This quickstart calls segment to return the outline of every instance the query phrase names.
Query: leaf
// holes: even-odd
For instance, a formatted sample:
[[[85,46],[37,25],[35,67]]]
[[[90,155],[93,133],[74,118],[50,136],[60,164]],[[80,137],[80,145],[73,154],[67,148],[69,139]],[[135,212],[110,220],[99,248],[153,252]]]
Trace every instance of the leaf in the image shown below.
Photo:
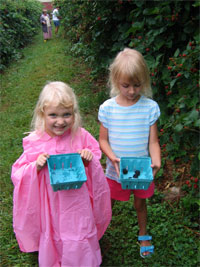
[[[144,25],[144,22],[135,22],[132,26],[127,32],[127,34],[133,33],[134,35],[135,33],[135,32],[140,30],[143,29]]]
[[[188,34],[192,33],[194,28],[193,24],[192,23],[188,23],[188,24],[184,26],[183,31]]]
[[[169,72],[166,67],[164,68],[162,68],[161,72],[162,70],[162,79],[167,83],[169,83],[171,79],[170,74],[169,76]]]
[[[158,7],[154,7],[152,8],[148,8],[144,9],[143,14],[146,15],[150,15],[159,14],[160,11]]]
[[[165,41],[163,39],[161,40],[162,39],[158,40],[155,42],[155,46],[158,51],[165,43]]]
[[[134,3],[138,6],[136,7],[140,7],[144,4],[143,1],[136,1],[136,3]]]
[[[165,6],[161,9],[160,13],[163,14],[170,14],[171,10],[170,6],[168,5],[166,6]]]
[[[186,72],[185,71],[184,76],[187,80],[188,77],[189,79],[190,73]]]
[[[195,121],[194,126],[196,127],[200,127],[200,119],[199,119]]]
[[[174,56],[175,57],[177,57],[180,53],[180,49],[179,48],[175,51]]]
[[[200,6],[200,2],[199,1],[195,1],[195,4],[194,2],[193,7],[199,7]]]
[[[185,107],[185,103],[183,101],[179,106],[179,108],[184,108]]]
[[[144,57],[149,68],[152,68],[155,64],[155,60],[153,56],[152,55],[148,55]]]
[[[180,132],[183,128],[183,125],[181,124],[177,124],[174,129],[176,132]]]
[[[195,199],[195,203],[199,205],[197,206],[200,206],[200,199]],[[198,223],[197,226],[199,226]]]
[[[198,118],[198,111],[195,109],[193,109],[190,113],[188,117],[188,119],[192,120],[193,121],[197,120]]]
[[[159,54],[156,58],[156,63],[160,63],[160,59],[163,55],[164,54]]]
[[[176,83],[177,79],[173,79],[170,83],[170,88],[173,88],[174,84]]]
[[[112,34],[111,39],[112,37],[112,41],[116,41],[117,40],[119,35],[118,31],[116,31]]]

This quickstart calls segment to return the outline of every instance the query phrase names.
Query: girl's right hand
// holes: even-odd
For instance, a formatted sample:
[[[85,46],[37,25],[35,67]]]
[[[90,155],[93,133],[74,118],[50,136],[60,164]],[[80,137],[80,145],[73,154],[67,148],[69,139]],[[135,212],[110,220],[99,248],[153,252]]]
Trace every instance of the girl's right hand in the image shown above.
[[[38,171],[39,171],[46,165],[48,157],[49,158],[50,157],[48,153],[42,153],[44,154],[40,154],[37,159],[36,162],[36,166]]]
[[[119,167],[120,159],[115,157],[116,158],[111,159],[113,166],[114,166],[117,173],[118,177],[120,176],[120,172]]]
[[[119,178],[120,173],[119,169],[119,165],[120,159],[116,157],[110,146],[108,139],[108,129],[104,127],[102,123],[101,123],[100,127],[99,140],[101,150],[102,150],[105,154],[111,161],[113,165],[114,166],[118,176]]]

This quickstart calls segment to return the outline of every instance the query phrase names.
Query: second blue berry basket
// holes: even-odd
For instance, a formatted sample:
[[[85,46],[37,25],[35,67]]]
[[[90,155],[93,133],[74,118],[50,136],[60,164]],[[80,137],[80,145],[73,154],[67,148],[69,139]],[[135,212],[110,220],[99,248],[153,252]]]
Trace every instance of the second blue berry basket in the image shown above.
[[[47,161],[50,179],[50,183],[54,191],[62,190],[77,189],[81,188],[82,184],[87,181],[87,177],[85,171],[85,170],[80,154],[76,153],[68,153],[70,154],[65,154],[51,155],[49,159]]]
[[[153,180],[153,174],[151,166],[151,158],[149,157],[121,157],[120,162],[120,180],[122,188],[123,189],[140,189],[147,190]]]

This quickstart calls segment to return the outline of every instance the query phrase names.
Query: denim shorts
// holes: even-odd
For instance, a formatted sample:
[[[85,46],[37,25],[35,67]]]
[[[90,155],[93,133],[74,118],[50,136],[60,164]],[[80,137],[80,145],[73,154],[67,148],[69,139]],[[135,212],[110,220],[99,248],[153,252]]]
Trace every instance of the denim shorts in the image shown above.
[[[56,27],[60,26],[60,21],[56,20],[53,21],[55,26]]]

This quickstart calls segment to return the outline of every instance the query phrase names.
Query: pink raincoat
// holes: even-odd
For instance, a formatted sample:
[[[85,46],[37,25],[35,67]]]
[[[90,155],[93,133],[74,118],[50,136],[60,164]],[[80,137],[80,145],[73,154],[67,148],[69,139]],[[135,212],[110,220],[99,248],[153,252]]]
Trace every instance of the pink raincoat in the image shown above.
[[[13,164],[11,177],[14,185],[13,208],[13,225],[15,234],[21,251],[28,252],[39,251],[39,264],[41,267],[72,266],[80,267],[85,266],[93,267],[101,265],[101,253],[99,245],[99,240],[103,235],[109,224],[111,217],[110,192],[103,170],[99,161],[101,154],[98,143],[91,134],[81,127],[79,133],[72,139],[71,134],[68,132],[61,136],[51,137],[46,133],[40,135],[34,132],[23,139],[23,144],[24,152],[18,160]],[[42,153],[46,152],[50,154],[76,153],[80,149],[88,148],[93,154],[93,158],[86,168],[87,182],[79,189],[63,190],[54,192],[51,186],[48,171],[47,165],[39,172],[37,172],[36,165],[36,159]]]

